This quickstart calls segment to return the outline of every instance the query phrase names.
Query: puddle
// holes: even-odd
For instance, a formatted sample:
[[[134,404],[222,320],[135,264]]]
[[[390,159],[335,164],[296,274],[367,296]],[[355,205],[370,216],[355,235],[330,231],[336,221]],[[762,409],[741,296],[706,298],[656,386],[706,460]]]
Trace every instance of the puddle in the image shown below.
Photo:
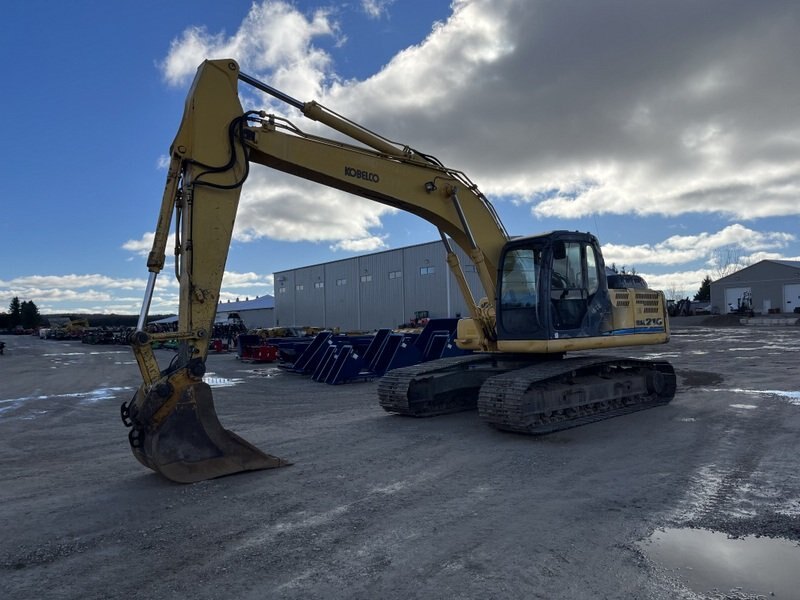
[[[269,367],[267,368],[254,369],[246,370],[240,370],[240,372],[247,373],[249,377],[261,377],[270,378],[275,377],[282,373],[282,369],[275,367]]]
[[[244,380],[240,378],[228,378],[216,377],[214,372],[209,372],[203,377],[203,381],[211,387],[213,388],[230,387],[244,383]]]
[[[796,391],[786,391],[770,390],[766,390],[762,393],[779,396],[787,399],[793,404],[800,405],[800,392]]]
[[[80,392],[60,394],[27,396],[23,397],[0,399],[0,418],[16,413],[20,408],[28,411],[27,416],[19,417],[25,419],[32,419],[42,415],[47,414],[48,410],[33,409],[28,407],[32,402],[58,400],[77,401],[79,405],[94,404],[103,401],[117,399],[121,392],[129,392],[133,387],[105,387],[84,392]]]
[[[92,402],[102,400],[112,399],[116,397],[118,392],[133,390],[133,387],[106,387],[84,392],[67,393],[63,394],[41,395],[21,397],[16,398],[0,399],[0,404],[20,404],[31,401],[61,398],[85,400]]]
[[[737,388],[726,389],[720,388],[700,388],[700,391],[711,392],[723,392],[748,395],[749,396],[769,396],[778,397],[789,401],[791,404],[800,406],[800,391],[768,390],[757,390]],[[738,405],[731,405],[733,406],[742,407]]]
[[[673,358],[678,358],[682,355],[677,352],[662,352],[658,353],[648,353],[640,357],[647,360],[666,359]],[[633,358],[640,358],[635,356],[630,356]]]
[[[800,546],[791,540],[749,536],[738,539],[731,539],[724,533],[698,529],[671,529],[657,531],[647,540],[639,544],[647,556],[660,565],[675,572],[688,587],[699,594],[738,589],[746,593],[778,598],[797,598],[797,575],[800,570]]]
[[[34,410],[36,411],[31,411],[31,413],[27,416],[20,417],[22,421],[23,420],[33,420],[37,418],[42,415],[47,414],[48,411],[44,410]]]

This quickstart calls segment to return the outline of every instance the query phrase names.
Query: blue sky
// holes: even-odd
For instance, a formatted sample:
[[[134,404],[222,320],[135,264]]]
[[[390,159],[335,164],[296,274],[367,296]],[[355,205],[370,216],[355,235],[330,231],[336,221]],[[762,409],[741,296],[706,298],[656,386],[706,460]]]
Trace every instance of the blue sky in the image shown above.
[[[601,239],[607,262],[632,267],[670,295],[693,295],[705,273],[715,278],[725,269],[767,258],[799,259],[800,127],[800,82],[795,57],[800,56],[800,10],[795,2],[763,1],[522,2],[511,0],[375,0],[328,4],[315,1],[175,1],[167,2],[24,2],[2,7],[0,42],[7,67],[0,103],[2,169],[0,310],[15,296],[35,301],[43,312],[138,312],[147,273],[143,254],[155,223],[165,180],[163,161],[181,118],[183,102],[196,66],[205,58],[236,57],[245,71],[304,101],[315,99],[387,136],[420,149],[467,173],[493,201],[511,234],[520,235],[561,228],[593,231]],[[223,286],[223,300],[272,293],[272,272],[437,239],[436,229],[415,217],[256,168],[244,189],[239,220]],[[152,312],[175,311],[177,289],[167,268],[161,277]],[[244,101],[298,118],[259,94],[247,93]]]

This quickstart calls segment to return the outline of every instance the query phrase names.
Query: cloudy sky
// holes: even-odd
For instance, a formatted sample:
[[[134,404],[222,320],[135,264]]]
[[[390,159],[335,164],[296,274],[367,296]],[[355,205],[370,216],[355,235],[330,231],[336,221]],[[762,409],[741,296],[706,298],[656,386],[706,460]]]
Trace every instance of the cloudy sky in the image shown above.
[[[244,71],[301,100],[314,99],[388,137],[432,155],[467,174],[490,197],[512,236],[565,228],[591,231],[600,238],[607,263],[633,269],[670,295],[694,295],[706,274],[715,278],[732,263],[749,264],[765,258],[800,259],[800,2],[790,1],[422,0],[359,0],[331,3],[310,0],[123,2],[29,0],[2,8],[0,44],[7,64],[0,122],[3,131],[0,310],[15,296],[35,301],[43,312],[138,312],[147,272],[145,262],[164,185],[164,159],[181,118],[183,101],[197,66],[204,58],[236,58]],[[256,167],[246,183],[223,287],[223,300],[272,294],[272,272],[437,239],[436,229],[414,216]],[[177,290],[169,267],[160,278],[152,312],[175,311]],[[244,104],[292,117],[304,130],[315,127],[259,92],[242,90]]]

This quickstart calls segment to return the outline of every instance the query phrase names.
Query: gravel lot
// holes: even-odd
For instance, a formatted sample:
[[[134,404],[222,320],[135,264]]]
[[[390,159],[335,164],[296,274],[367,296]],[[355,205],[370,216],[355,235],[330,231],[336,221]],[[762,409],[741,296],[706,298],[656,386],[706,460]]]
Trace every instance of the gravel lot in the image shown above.
[[[474,412],[421,420],[388,415],[377,404],[376,381],[329,387],[266,365],[243,365],[230,354],[211,355],[207,365],[221,423],[266,451],[294,462],[293,466],[188,485],[171,484],[141,466],[130,453],[118,406],[132,395],[140,377],[129,348],[6,336],[6,354],[0,357],[0,575],[4,598],[314,599],[509,598],[621,599],[726,597],[726,593],[688,589],[677,573],[649,560],[639,543],[661,527],[704,527],[736,536],[758,534],[800,542],[800,478],[798,466],[800,327],[691,327],[675,328],[669,345],[614,352],[631,356],[658,356],[672,361],[678,374],[678,394],[670,405],[539,438],[498,432],[483,424]]]

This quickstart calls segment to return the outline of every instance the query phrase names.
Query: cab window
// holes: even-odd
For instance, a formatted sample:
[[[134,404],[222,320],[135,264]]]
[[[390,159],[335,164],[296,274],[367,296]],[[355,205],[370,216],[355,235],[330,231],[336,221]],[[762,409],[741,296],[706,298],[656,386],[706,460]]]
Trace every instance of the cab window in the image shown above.
[[[540,252],[533,249],[523,249],[511,250],[505,255],[501,285],[501,307],[508,308],[536,307],[537,303],[537,284]]]
[[[588,244],[585,246],[586,250],[586,262],[587,266],[586,273],[588,295],[594,295],[599,289],[599,279],[597,263],[594,246]]]

